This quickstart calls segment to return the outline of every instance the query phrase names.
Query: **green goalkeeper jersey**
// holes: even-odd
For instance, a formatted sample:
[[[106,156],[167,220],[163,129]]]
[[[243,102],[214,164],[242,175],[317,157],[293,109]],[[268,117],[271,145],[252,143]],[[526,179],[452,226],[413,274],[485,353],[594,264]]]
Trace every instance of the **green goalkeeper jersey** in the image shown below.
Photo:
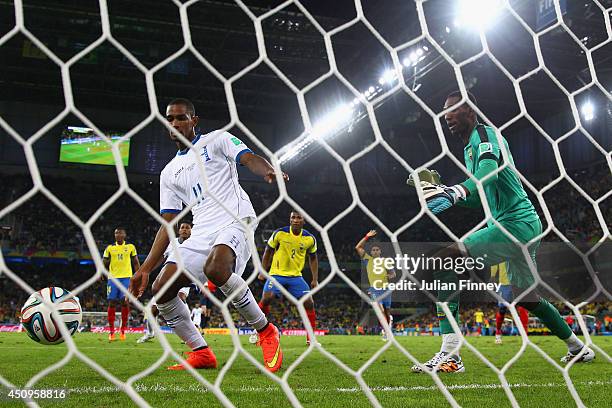
[[[535,208],[529,199],[516,172],[509,165],[496,174],[491,176],[483,182],[484,192],[493,218],[500,222],[505,221],[520,220],[528,222],[538,218]],[[481,180],[487,175],[494,171],[506,161],[514,167],[514,161],[506,140],[502,135],[500,138],[506,148],[504,154],[500,149],[497,136],[492,128],[478,123],[470,135],[468,144],[464,149],[464,159],[466,168],[476,179]],[[472,207],[480,206],[480,201],[476,184],[471,178],[461,184],[471,193],[468,198],[462,205]]]

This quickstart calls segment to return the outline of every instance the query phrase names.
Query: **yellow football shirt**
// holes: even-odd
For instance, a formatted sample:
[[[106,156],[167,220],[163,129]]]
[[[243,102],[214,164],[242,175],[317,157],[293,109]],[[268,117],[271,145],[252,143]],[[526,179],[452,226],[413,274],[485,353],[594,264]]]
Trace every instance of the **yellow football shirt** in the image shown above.
[[[112,277],[117,278],[128,278],[132,276],[133,272],[132,270],[131,257],[137,255],[136,249],[134,245],[125,243],[121,244],[122,245],[116,243],[113,245],[108,245],[105,250],[103,257],[106,258],[110,258],[110,264],[109,271]]]
[[[495,281],[497,276],[500,276],[496,283],[500,283],[502,285],[509,285],[510,283],[507,273],[507,265],[506,261],[496,265],[491,266],[491,276]]]
[[[484,314],[482,311],[478,311],[474,313],[475,321],[478,323],[483,323],[484,319]]]
[[[317,252],[317,245],[315,237],[303,228],[298,236],[291,232],[290,227],[285,227],[275,231],[269,239],[267,244],[271,248],[275,250],[269,274],[281,276],[301,276],[303,267],[305,263],[306,253],[313,254]]]
[[[370,255],[366,253],[363,257],[362,261],[366,268],[367,273],[370,286],[375,289],[386,289],[388,282],[388,270],[381,265],[382,271],[378,272],[374,270],[374,258]]]

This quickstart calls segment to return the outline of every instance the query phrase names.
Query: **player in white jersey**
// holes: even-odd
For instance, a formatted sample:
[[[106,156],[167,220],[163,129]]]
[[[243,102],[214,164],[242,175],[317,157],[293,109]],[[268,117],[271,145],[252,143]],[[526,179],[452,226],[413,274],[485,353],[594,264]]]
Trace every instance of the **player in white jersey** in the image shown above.
[[[179,227],[178,236],[175,241],[177,247],[185,241],[191,236],[191,223],[187,222],[182,222]],[[145,334],[136,341],[139,344],[152,340],[155,336],[153,327],[150,321],[145,318]],[[180,289],[177,296],[184,302],[186,303],[190,292],[190,287],[187,286]],[[154,296],[151,300],[151,311],[154,318],[158,317],[159,313]],[[163,254],[163,259],[167,259],[173,248],[173,247],[170,243]],[[154,269],[161,264],[161,259],[158,264]]]
[[[193,323],[200,332],[201,319],[202,317],[202,310],[200,304],[196,304],[194,308],[192,309],[191,314],[190,316]]]
[[[242,165],[271,184],[276,178],[275,169],[263,158],[255,154],[239,139],[224,131],[216,131],[206,134],[196,134],[195,129],[199,121],[192,103],[185,99],[176,99],[167,104],[166,119],[174,131],[170,132],[170,138],[177,144],[178,152],[162,171],[160,177],[160,212],[165,221],[170,222],[180,213],[184,205],[192,206],[193,224],[192,237],[171,253],[153,286],[160,313],[178,336],[193,350],[187,358],[187,363],[194,368],[213,368],[217,366],[216,358],[201,335],[190,320],[189,308],[175,296],[179,289],[192,283],[191,279],[179,271],[177,263],[179,258],[186,268],[200,283],[209,278],[227,297],[232,296],[232,302],[249,325],[258,331],[266,368],[273,372],[281,368],[282,358],[278,328],[269,323],[254,298],[245,281],[241,276],[251,255],[249,240],[253,241],[253,234],[257,224],[256,215],[249,198],[238,182],[237,165]],[[131,281],[130,291],[139,298],[147,287],[150,273],[170,241],[165,227],[161,225],[146,260]],[[187,148],[176,135],[177,131],[194,146]],[[168,289],[160,290],[169,280],[173,280]],[[184,369],[184,365],[176,364],[169,369]],[[205,174],[200,171],[203,166]],[[282,177],[288,178],[283,172]]]

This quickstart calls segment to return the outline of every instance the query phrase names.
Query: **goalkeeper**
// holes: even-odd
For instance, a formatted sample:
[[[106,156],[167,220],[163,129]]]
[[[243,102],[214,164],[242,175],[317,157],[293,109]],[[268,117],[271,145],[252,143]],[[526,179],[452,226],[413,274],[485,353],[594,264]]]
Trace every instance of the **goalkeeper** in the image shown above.
[[[514,162],[506,140],[500,135],[499,139],[492,128],[478,123],[476,112],[465,103],[446,113],[444,118],[452,135],[460,137],[464,144],[464,159],[466,168],[473,178],[481,181],[492,217],[522,244],[531,243],[527,249],[535,266],[535,256],[542,230],[542,225],[534,207],[528,197],[516,172],[509,166],[496,172],[505,161],[514,167]],[[488,226],[471,234],[463,242],[467,255],[461,248],[460,244],[456,243],[437,252],[434,256],[442,258],[467,256],[484,259],[488,267],[508,261],[508,277],[516,296],[535,282],[521,248],[494,223],[489,222]],[[518,304],[531,312],[558,337],[567,344],[568,352],[560,361],[566,363],[575,358],[577,362],[590,362],[596,355],[574,334],[555,307],[531,290]],[[439,177],[436,173],[428,177],[418,177],[429,210],[437,214],[455,205],[473,208],[481,207],[476,181],[470,178],[462,183],[449,187],[439,184]],[[443,339],[440,352],[422,366],[416,365],[412,367],[412,372],[422,372],[424,368],[430,370],[436,368],[443,372],[461,372],[465,370],[458,352],[460,337],[454,332],[442,308],[437,304],[437,313],[440,320],[440,328]],[[459,317],[459,294],[452,291],[438,291],[439,302],[448,302],[448,307],[457,322]],[[434,272],[434,278],[447,282],[458,282],[457,273],[451,272]],[[462,97],[460,91],[455,91],[447,97],[444,107],[446,109],[458,103]],[[504,143],[505,153],[501,151],[498,141]],[[468,93],[470,101],[475,105],[475,98]]]

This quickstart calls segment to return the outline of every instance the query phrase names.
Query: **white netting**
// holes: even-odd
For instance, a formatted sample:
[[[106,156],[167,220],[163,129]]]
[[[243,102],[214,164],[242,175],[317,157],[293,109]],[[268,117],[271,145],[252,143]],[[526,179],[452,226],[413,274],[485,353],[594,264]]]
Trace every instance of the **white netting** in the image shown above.
[[[125,141],[155,120],[165,124],[165,117],[159,113],[153,75],[188,49],[224,85],[231,121],[223,129],[239,128],[272,162],[280,173],[280,157],[286,148],[273,153],[241,122],[237,110],[232,87],[237,81],[260,64],[265,64],[296,94],[305,131],[300,140],[314,132],[305,100],[305,94],[333,75],[365,106],[376,139],[367,148],[345,160],[322,138],[317,141],[341,165],[349,185],[352,198],[352,204],[323,226],[312,216],[304,211],[306,219],[320,234],[331,265],[331,273],[312,292],[313,296],[337,275],[365,301],[369,302],[386,331],[391,332],[380,310],[338,266],[328,232],[355,208],[361,209],[394,243],[396,251],[400,253],[398,236],[424,216],[429,217],[456,242],[466,237],[458,237],[436,217],[427,211],[422,192],[418,192],[422,209],[411,221],[395,231],[391,231],[362,203],[350,168],[351,164],[378,146],[384,149],[408,171],[415,171],[383,138],[374,113],[374,105],[395,92],[404,90],[433,120],[443,151],[421,167],[428,167],[447,156],[468,176],[467,169],[449,152],[439,120],[447,112],[434,112],[404,81],[399,53],[425,39],[452,66],[465,102],[466,92],[461,68],[486,55],[512,83],[521,112],[495,130],[499,134],[523,117],[547,139],[553,150],[560,176],[538,191],[522,174],[520,179],[536,196],[543,210],[548,226],[544,234],[553,231],[561,237],[561,232],[555,227],[543,197],[544,193],[563,180],[569,182],[593,207],[604,235],[586,254],[571,246],[583,260],[597,288],[595,295],[602,294],[608,299],[612,298],[604,289],[593,269],[589,257],[611,235],[599,205],[612,195],[610,191],[595,201],[568,175],[563,165],[559,144],[578,129],[606,159],[608,166],[612,169],[612,156],[584,128],[576,103],[576,95],[594,85],[609,99],[611,94],[598,81],[592,54],[612,41],[610,11],[597,1],[595,10],[604,16],[607,39],[588,49],[565,23],[558,0],[554,1],[557,21],[549,27],[536,33],[511,6],[508,0],[504,1],[504,7],[532,37],[538,61],[537,67],[515,79],[490,50],[484,32],[480,33],[482,51],[459,63],[455,62],[429,32],[422,1],[416,1],[421,35],[397,47],[391,46],[366,18],[360,0],[355,0],[356,18],[329,31],[325,31],[307,9],[297,0],[289,0],[257,17],[241,0],[235,2],[254,24],[259,54],[258,59],[233,76],[226,79],[193,45],[187,9],[197,1],[174,2],[180,13],[184,45],[176,52],[149,70],[112,35],[106,0],[99,0],[102,36],[67,61],[62,61],[25,27],[22,0],[14,0],[16,26],[0,39],[0,46],[19,33],[23,34],[50,59],[60,67],[66,106],[63,111],[29,138],[23,138],[0,116],[0,124],[23,148],[34,186],[30,191],[0,211],[0,219],[40,192],[81,228],[97,268],[96,274],[71,292],[77,294],[96,282],[105,271],[91,229],[94,222],[125,192],[161,224],[165,223],[157,212],[129,187],[117,143],[112,146],[120,186],[116,193],[84,223],[42,183],[32,145],[50,129],[71,113],[100,135],[105,135],[75,106],[71,81],[70,67],[107,40],[145,75],[150,115],[121,139]],[[291,4],[297,7],[324,38],[330,70],[301,90],[268,58],[261,22]],[[392,57],[398,83],[372,99],[367,99],[338,70],[331,37],[359,23],[363,24],[387,50]],[[221,390],[222,379],[240,354],[282,388],[293,406],[301,406],[287,379],[306,357],[316,348],[327,358],[355,379],[373,406],[382,406],[362,376],[365,371],[387,348],[395,347],[411,361],[417,362],[410,352],[392,337],[357,370],[353,370],[324,348],[314,343],[286,368],[281,376],[272,375],[244,349],[235,332],[232,336],[234,351],[213,384],[191,368],[190,374],[212,392],[224,406],[234,406]],[[539,72],[545,72],[566,96],[571,107],[576,126],[555,140],[536,122],[526,109],[520,83]],[[592,81],[570,93],[545,65],[539,39],[547,33],[561,27],[585,53]],[[125,381],[120,380],[80,351],[66,329],[61,327],[69,351],[64,358],[33,376],[25,386],[32,387],[46,375],[68,363],[75,356],[127,394],[138,406],[149,406],[135,389],[134,383],[156,370],[169,356],[183,362],[164,337],[160,336],[163,353],[156,363]],[[522,347],[514,357],[499,369],[462,337],[462,346],[467,347],[499,377],[499,381],[512,405],[519,406],[506,379],[507,370],[531,347],[563,374],[567,386],[577,404],[583,405],[569,374],[572,364],[562,367],[529,339],[521,325],[517,325],[522,339]],[[609,355],[592,343],[580,311],[586,302],[575,305],[566,302],[577,318],[588,345],[596,350],[602,358],[612,361]],[[274,211],[284,200],[300,210],[299,205],[289,196],[283,182],[278,180],[279,198],[259,216],[261,220]],[[4,258],[0,258],[0,270],[30,294],[34,290],[7,267]],[[437,387],[452,406],[459,406],[455,399],[436,373],[429,373]],[[312,332],[302,301],[297,301],[281,288],[282,293],[296,304],[305,326]],[[225,321],[233,330],[234,326],[228,307],[230,299],[220,302],[214,298],[214,303],[221,307]],[[548,284],[541,279],[532,265],[537,284],[556,294]],[[261,266],[259,258],[254,255],[255,270],[248,281],[252,282]],[[130,295],[131,300],[150,317],[150,311]],[[514,303],[509,306],[514,320],[520,321]],[[1,376],[0,381],[6,388],[15,386]],[[206,181],[205,170],[200,159],[198,168]],[[482,184],[478,181],[480,198],[485,202]],[[457,322],[450,318],[454,330],[460,334]],[[453,316],[446,304],[442,304],[447,316]],[[491,210],[485,205],[486,218],[491,219]],[[491,123],[481,111],[474,107],[482,118]],[[172,225],[166,223],[167,231],[173,235]],[[484,225],[485,219],[470,232]],[[506,161],[498,171],[509,165]],[[525,255],[528,249],[522,244]]]

